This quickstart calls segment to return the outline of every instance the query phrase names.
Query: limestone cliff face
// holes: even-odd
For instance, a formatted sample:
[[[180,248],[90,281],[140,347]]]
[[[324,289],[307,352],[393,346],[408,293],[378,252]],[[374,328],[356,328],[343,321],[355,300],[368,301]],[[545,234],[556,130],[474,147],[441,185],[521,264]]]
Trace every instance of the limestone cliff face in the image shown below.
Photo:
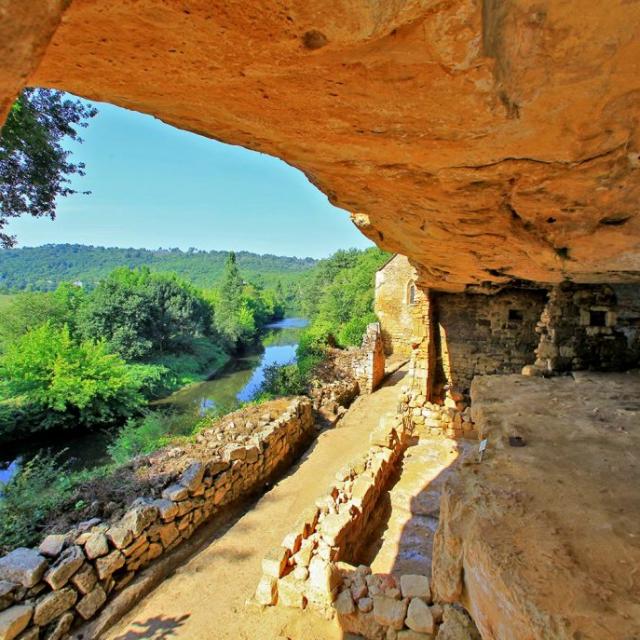
[[[54,87],[155,115],[174,125],[280,157],[302,170],[335,204],[353,212],[356,225],[379,245],[411,257],[425,285],[454,292],[467,285],[516,279],[555,282],[568,278],[585,282],[640,280],[640,153],[640,3],[630,0],[352,0],[246,0],[220,3],[209,0],[64,1],[42,3],[47,8],[23,10],[24,1],[2,0],[1,46],[12,55],[1,57],[0,88],[4,107],[24,82]]]

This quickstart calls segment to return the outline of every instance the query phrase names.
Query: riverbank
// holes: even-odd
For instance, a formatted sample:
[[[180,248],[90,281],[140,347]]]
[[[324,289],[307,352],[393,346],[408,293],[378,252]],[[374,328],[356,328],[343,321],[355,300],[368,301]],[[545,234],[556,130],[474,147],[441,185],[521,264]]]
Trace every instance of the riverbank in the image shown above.
[[[254,351],[235,358],[230,357],[224,362],[216,361],[214,368],[203,373],[163,399],[152,402],[149,408],[176,411],[186,415],[194,426],[209,410],[230,411],[237,408],[241,403],[252,401],[260,389],[266,367],[273,364],[284,364],[295,361],[298,337],[308,322],[303,318],[286,318],[264,325],[260,340]],[[117,435],[117,430],[98,429],[90,432],[75,431],[35,436],[9,443],[4,443],[0,455],[0,482],[6,483],[18,472],[22,465],[36,455],[53,456],[71,472],[89,471],[113,462],[107,449]],[[172,435],[179,436],[188,435],[181,432]]]

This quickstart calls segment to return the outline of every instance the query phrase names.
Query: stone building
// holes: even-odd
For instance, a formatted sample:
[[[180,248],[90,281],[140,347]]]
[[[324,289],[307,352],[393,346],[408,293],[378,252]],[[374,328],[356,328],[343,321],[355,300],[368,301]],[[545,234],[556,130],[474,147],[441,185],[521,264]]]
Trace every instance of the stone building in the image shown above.
[[[416,271],[405,256],[395,253],[376,273],[375,288],[375,311],[381,323],[385,355],[410,356],[414,345],[423,339],[425,328],[425,319],[427,315],[428,295],[416,285]]]
[[[566,283],[552,287],[518,285],[471,290],[463,293],[449,293],[423,289],[417,282],[417,274],[405,256],[395,255],[376,274],[375,309],[380,320],[386,354],[410,355],[412,381],[430,400],[454,403],[467,400],[472,379],[477,375],[518,373],[524,369],[527,373],[545,375],[583,369],[604,370],[624,370],[640,366],[640,285],[582,285]]]

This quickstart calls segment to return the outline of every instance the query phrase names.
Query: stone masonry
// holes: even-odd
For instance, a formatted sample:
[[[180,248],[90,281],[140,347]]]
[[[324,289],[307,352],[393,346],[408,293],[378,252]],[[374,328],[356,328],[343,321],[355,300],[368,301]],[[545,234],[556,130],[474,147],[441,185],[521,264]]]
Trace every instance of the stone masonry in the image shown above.
[[[260,490],[269,479],[311,441],[316,431],[311,399],[296,398],[278,415],[265,416],[254,436],[244,443],[230,443],[218,454],[192,460],[175,481],[164,488],[160,498],[139,497],[118,521],[107,523],[96,519],[85,522],[65,534],[47,536],[38,549],[18,548],[0,559],[0,640],[63,637],[75,623],[88,620],[98,613],[113,593],[123,588],[149,563],[187,540],[199,526],[242,496]]]

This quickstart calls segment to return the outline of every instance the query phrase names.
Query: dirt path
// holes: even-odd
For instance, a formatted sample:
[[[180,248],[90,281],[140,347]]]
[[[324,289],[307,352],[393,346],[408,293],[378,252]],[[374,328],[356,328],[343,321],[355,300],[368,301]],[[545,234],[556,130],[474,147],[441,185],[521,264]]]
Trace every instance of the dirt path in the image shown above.
[[[337,428],[322,433],[298,466],[217,539],[195,556],[173,576],[164,582],[103,637],[112,640],[182,638],[192,640],[244,640],[280,638],[302,640],[342,638],[342,633],[334,623],[319,619],[310,613],[273,608],[261,613],[245,606],[245,600],[252,595],[261,574],[261,560],[269,548],[280,543],[301,511],[326,491],[337,469],[369,447],[368,433],[377,425],[381,415],[395,409],[406,368],[402,368],[390,376],[385,385],[373,394],[358,398]]]

